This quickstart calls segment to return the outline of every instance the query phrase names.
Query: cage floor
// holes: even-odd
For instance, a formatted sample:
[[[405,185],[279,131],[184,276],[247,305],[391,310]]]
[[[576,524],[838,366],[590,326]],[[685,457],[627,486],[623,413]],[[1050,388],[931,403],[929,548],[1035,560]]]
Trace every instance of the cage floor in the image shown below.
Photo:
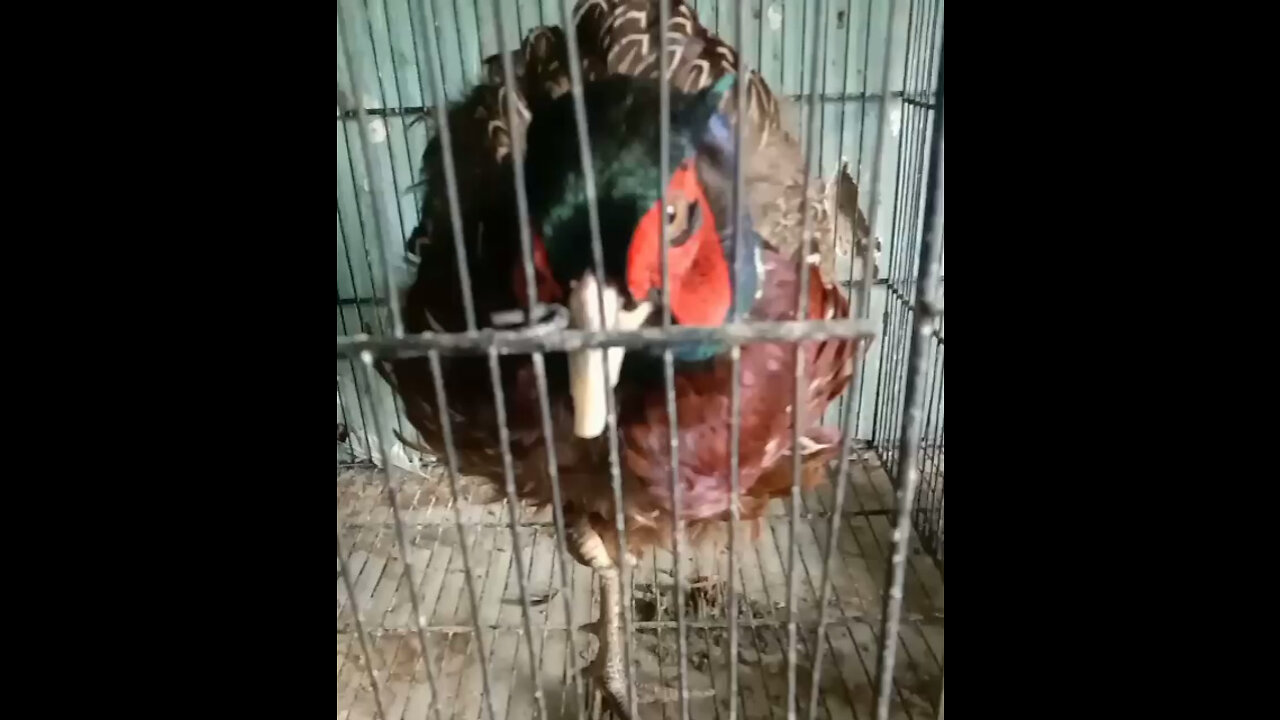
[[[339,469],[337,489],[341,539],[383,709],[388,719],[454,718],[460,720],[487,720],[483,680],[487,670],[494,720],[537,718],[506,502],[483,503],[484,485],[469,484],[459,490],[470,499],[459,504],[474,577],[481,638],[476,639],[451,498],[443,471],[401,475],[398,502],[411,545],[409,561],[418,589],[437,697],[433,697],[419,649],[405,573],[380,472],[362,468]],[[882,597],[892,539],[890,482],[874,459],[864,469],[855,465],[832,564],[832,582],[816,718],[871,718]],[[786,718],[788,504],[775,501],[756,541],[739,534],[736,574],[739,591],[738,718]],[[595,653],[595,637],[575,628],[596,618],[598,586],[590,570],[569,560],[569,622],[559,590],[560,556],[550,511],[518,513],[517,532],[531,605],[537,668],[549,719],[577,718],[569,678]],[[727,718],[730,692],[726,598],[729,553],[712,548],[684,559],[690,718]],[[912,539],[892,701],[892,717],[913,720],[935,717],[943,654],[943,581],[933,563]],[[632,659],[638,681],[672,688],[669,698],[639,707],[643,718],[679,718],[673,554],[659,550],[647,554],[633,573],[634,647]],[[826,487],[805,495],[797,535],[797,699],[801,717],[808,717],[823,556],[834,492]],[[337,578],[337,707],[340,720],[377,718],[375,696],[341,572]]]

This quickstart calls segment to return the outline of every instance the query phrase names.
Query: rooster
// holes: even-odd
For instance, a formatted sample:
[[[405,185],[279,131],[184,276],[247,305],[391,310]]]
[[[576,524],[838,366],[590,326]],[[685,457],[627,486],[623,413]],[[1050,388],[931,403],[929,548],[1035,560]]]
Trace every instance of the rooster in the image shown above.
[[[865,220],[856,206],[832,214],[831,184],[805,197],[803,157],[794,138],[783,130],[776,99],[758,73],[739,77],[734,51],[702,28],[691,8],[675,1],[669,31],[672,53],[669,177],[659,177],[656,5],[648,2],[580,0],[574,14],[584,73],[583,92],[598,202],[605,275],[595,275],[563,30],[539,27],[514,52],[517,83],[513,94],[503,85],[498,56],[486,61],[490,76],[448,112],[458,172],[460,216],[476,318],[482,326],[528,303],[514,193],[512,150],[524,146],[525,185],[534,244],[536,294],[540,302],[564,304],[575,328],[634,328],[660,322],[660,230],[669,237],[670,310],[674,323],[717,326],[736,314],[747,320],[797,320],[800,273],[810,275],[806,319],[848,317],[849,303],[824,273],[836,251],[836,214],[854,231],[854,245],[868,241]],[[610,373],[600,365],[601,349],[546,356],[553,445],[561,487],[568,548],[577,561],[594,569],[601,581],[600,648],[588,672],[616,716],[629,717],[622,647],[621,565],[656,543],[670,544],[674,524],[669,428],[661,351],[609,349]],[[770,342],[742,346],[739,495],[732,495],[729,473],[731,361],[726,348],[710,344],[673,347],[681,512],[687,538],[695,544],[728,519],[734,502],[744,520],[758,520],[769,501],[790,491],[792,453],[801,453],[806,485],[819,481],[826,464],[839,453],[837,430],[818,423],[828,405],[851,383],[854,340],[836,339],[801,343],[804,379],[799,447],[792,447],[795,347]],[[406,332],[463,332],[467,327],[444,181],[441,142],[437,136],[424,153],[424,218],[411,238],[421,255],[417,278],[403,296]],[[458,470],[503,484],[504,470],[498,443],[498,411],[491,393],[488,362],[473,356],[440,357],[445,389],[477,388],[447,396]],[[502,355],[498,364],[518,496],[535,506],[554,502],[534,368],[529,355]],[[407,417],[432,453],[443,453],[441,405],[425,358],[380,361],[377,369],[403,400]],[[606,392],[615,392],[627,547],[618,544],[604,409]],[[749,83],[743,164],[746,189],[740,218],[731,214],[737,81]],[[801,231],[806,211],[817,240],[804,255]],[[660,203],[660,183],[666,187],[667,205]]]

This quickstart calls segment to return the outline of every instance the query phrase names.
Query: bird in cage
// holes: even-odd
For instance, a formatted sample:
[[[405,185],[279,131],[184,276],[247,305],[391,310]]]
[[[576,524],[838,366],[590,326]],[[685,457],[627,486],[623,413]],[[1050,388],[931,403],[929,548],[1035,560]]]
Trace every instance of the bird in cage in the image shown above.
[[[508,89],[501,55],[487,59],[488,78],[447,111],[460,224],[454,227],[441,137],[433,136],[424,154],[423,218],[411,237],[421,257],[417,277],[402,298],[407,333],[467,331],[468,315],[453,232],[462,234],[473,315],[479,327],[498,327],[515,314],[533,324],[565,319],[576,329],[629,329],[658,324],[666,311],[677,325],[717,326],[733,319],[776,321],[849,317],[849,303],[833,282],[842,221],[855,249],[869,238],[853,189],[852,208],[835,206],[836,188],[850,185],[811,180],[807,196],[803,150],[783,126],[779,103],[758,73],[739,75],[734,50],[703,28],[689,7],[674,2],[668,36],[671,46],[668,176],[662,177],[659,153],[656,3],[583,1],[574,9],[604,273],[597,275],[564,32],[559,28],[537,28],[510,57],[515,82]],[[619,567],[655,545],[670,547],[676,522],[663,350],[609,348],[546,355],[545,373],[554,457],[569,552],[601,577],[599,648],[587,672],[615,715],[629,718]],[[820,425],[825,409],[852,382],[853,339],[801,342],[802,375],[799,444],[792,445],[796,349],[789,343],[750,343],[740,349],[739,492],[731,492],[730,459],[732,362],[729,347],[710,343],[672,347],[680,517],[691,545],[715,538],[736,503],[742,520],[758,520],[770,500],[791,492],[793,452],[801,455],[804,485],[816,484],[839,452],[838,429]],[[403,400],[407,416],[432,455],[445,456],[444,423],[449,421],[458,470],[504,486],[505,470],[499,443],[499,409],[505,414],[513,474],[519,499],[540,506],[555,502],[535,364],[530,356],[499,354],[497,360],[503,408],[496,406],[487,357],[439,355],[439,379],[447,401],[446,421],[430,363],[422,358],[380,361],[377,369]],[[513,162],[516,151],[523,159],[537,306],[529,308]],[[746,80],[748,104],[741,161],[745,191],[737,217],[733,211],[737,81]],[[622,506],[616,507],[607,426],[608,393],[615,399]],[[670,288],[662,308],[661,231],[668,239]],[[801,274],[808,274],[807,313],[797,313]],[[615,518],[620,514],[627,536],[622,548]],[[641,698],[662,696],[656,688],[639,687]],[[813,237],[802,243],[806,221]]]

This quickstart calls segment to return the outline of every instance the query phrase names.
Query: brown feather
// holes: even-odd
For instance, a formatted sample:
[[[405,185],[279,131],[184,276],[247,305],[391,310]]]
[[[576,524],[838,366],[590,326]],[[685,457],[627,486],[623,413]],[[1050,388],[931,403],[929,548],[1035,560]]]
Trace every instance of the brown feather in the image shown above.
[[[731,501],[738,502],[743,520],[759,519],[770,500],[791,491],[792,393],[774,390],[794,384],[794,347],[761,342],[743,347],[742,434],[740,440],[741,495],[730,498],[728,476],[730,363],[724,356],[704,367],[680,369],[676,382],[681,445],[680,467],[688,539],[695,544],[716,538]],[[514,101],[519,134],[528,125],[528,97],[563,93],[568,87],[564,34],[559,28],[538,28],[513,53],[517,92],[510,96],[502,86],[501,56],[487,59],[488,82],[449,110],[468,258],[478,319],[485,326],[488,313],[519,305],[511,280],[518,256],[518,237],[510,224],[512,179],[501,163],[513,145],[506,110]],[[810,317],[848,317],[849,302],[798,254],[802,204],[813,216],[824,267],[833,247],[827,190],[803,197],[804,168],[794,140],[782,130],[777,100],[758,73],[748,75],[749,116],[755,144],[747,165],[748,207],[761,232],[774,246],[767,248],[764,293],[751,313],[754,320],[794,319],[798,272],[810,272]],[[663,388],[623,383],[618,390],[624,509],[630,552],[638,554],[654,543],[670,544],[672,527],[668,430]],[[438,139],[427,151],[423,168],[433,193],[424,200],[423,222],[414,234],[423,239],[419,276],[405,295],[404,315],[407,332],[465,331]],[[545,356],[557,468],[567,512],[585,514],[613,554],[616,532],[607,437],[583,440],[575,437],[563,354]],[[459,471],[465,475],[482,475],[500,487],[504,473],[487,361],[478,356],[440,356]],[[580,0],[575,13],[586,78],[613,72],[656,73],[656,61],[627,52],[653,46],[656,5],[635,0]],[[537,506],[553,501],[532,362],[528,356],[500,356],[500,368],[515,479],[521,498]],[[803,437],[809,440],[801,468],[805,487],[822,481],[827,463],[839,453],[832,429],[818,425],[827,405],[851,383],[853,341],[804,342]],[[700,25],[691,7],[676,1],[669,28],[674,47],[673,80],[679,89],[700,89],[738,66],[736,52]],[[427,359],[414,357],[378,366],[379,372],[404,401],[406,415],[429,449],[444,456],[442,417]],[[648,9],[642,24],[625,10]]]

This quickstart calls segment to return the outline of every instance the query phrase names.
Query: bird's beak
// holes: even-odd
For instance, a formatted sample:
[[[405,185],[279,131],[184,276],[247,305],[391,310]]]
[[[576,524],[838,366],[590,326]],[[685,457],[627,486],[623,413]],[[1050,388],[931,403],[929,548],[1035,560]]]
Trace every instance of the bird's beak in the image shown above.
[[[607,418],[607,394],[617,385],[625,349],[620,347],[609,347],[605,353],[600,349],[577,350],[569,353],[569,364],[571,391],[574,407],[574,433],[580,438],[595,438],[604,431]],[[653,311],[651,302],[641,302],[631,311],[621,309],[622,302],[618,288],[608,282],[603,285],[604,315],[601,315],[598,295],[601,285],[592,271],[587,271],[571,288],[568,301],[571,325],[576,329],[596,331],[604,329],[632,330],[641,326]],[[603,362],[607,358],[608,364],[607,372]]]

